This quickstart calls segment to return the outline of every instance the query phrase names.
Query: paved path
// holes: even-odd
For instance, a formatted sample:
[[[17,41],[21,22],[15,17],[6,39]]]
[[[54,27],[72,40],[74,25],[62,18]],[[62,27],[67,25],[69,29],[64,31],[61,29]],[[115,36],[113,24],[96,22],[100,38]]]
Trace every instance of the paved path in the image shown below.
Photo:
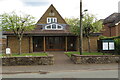
[[[61,53],[59,52],[54,53],[56,52],[52,53],[49,54],[53,54],[55,59],[55,65],[64,65],[73,64],[73,63],[69,58],[69,57],[62,52]]]

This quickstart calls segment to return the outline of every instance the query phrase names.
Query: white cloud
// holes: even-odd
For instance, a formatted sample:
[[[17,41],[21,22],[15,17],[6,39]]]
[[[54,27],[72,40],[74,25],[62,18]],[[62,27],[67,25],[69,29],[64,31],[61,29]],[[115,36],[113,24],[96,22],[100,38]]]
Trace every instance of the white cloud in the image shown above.
[[[34,18],[35,16],[37,20],[41,17],[50,5],[51,4],[53,4],[58,11],[61,15],[63,18],[68,17],[79,17],[80,13],[79,14],[80,8],[80,0],[2,0],[2,1],[0,0],[0,13],[7,12],[18,11],[22,11],[22,12],[30,14],[34,16]],[[88,9],[88,13],[91,13],[97,15],[97,16],[99,19],[104,18],[105,18],[111,14],[118,11],[118,1],[120,0],[83,0],[83,10],[86,9]],[[46,5],[35,6],[31,6],[25,5],[25,2],[35,2],[33,1],[38,2],[48,2],[48,4]]]
[[[23,5],[21,1],[17,0],[4,0],[0,2],[0,13],[7,12],[11,12],[11,10],[14,11],[12,10],[16,10],[22,7]]]
[[[79,2],[79,0],[73,1],[75,0],[50,0],[50,4],[51,3],[55,6],[58,11],[64,18],[67,17],[79,17],[80,12],[79,14],[80,9],[79,11],[80,8],[78,7],[80,7]]]
[[[5,1],[0,1],[0,14],[5,13],[3,12],[9,13],[13,11],[20,12],[20,11],[27,14],[31,14],[32,16],[36,17],[37,20],[40,18],[47,8],[46,7],[48,6],[34,6],[36,7],[31,6],[27,6],[20,0],[3,0]]]
[[[88,12],[92,13],[96,15],[98,15],[96,16],[100,19],[103,18],[103,19],[107,17],[111,14],[115,12],[118,12],[118,4],[119,0],[83,0],[83,5],[84,9],[87,8],[88,10]]]

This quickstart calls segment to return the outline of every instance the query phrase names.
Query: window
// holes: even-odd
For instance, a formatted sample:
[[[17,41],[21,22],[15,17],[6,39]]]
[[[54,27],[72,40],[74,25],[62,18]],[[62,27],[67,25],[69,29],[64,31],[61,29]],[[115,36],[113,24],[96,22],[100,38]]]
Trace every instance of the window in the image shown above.
[[[48,29],[51,29],[51,26],[49,25],[45,27]]]
[[[58,29],[59,29],[63,26],[58,25]]]
[[[57,18],[47,18],[47,23],[57,23]]]
[[[50,19],[48,17],[48,22],[50,22]]]
[[[52,29],[56,29],[56,24],[53,24],[52,27]]]
[[[53,24],[46,25],[45,28],[47,30],[63,30],[63,26],[58,24],[53,23]]]

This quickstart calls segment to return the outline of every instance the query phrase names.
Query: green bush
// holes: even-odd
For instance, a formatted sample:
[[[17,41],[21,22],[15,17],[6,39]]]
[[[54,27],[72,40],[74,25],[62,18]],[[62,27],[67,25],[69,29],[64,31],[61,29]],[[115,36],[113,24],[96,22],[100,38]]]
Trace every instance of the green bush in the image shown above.
[[[120,55],[120,39],[115,39],[115,49],[116,53]]]
[[[99,39],[105,39],[110,37],[103,36],[99,36]]]

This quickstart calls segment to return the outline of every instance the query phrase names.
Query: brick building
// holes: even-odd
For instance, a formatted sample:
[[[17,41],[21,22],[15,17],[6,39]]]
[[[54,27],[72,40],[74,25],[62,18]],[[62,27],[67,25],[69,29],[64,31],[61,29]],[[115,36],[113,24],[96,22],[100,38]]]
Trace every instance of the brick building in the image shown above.
[[[120,13],[114,13],[112,14],[106,18],[104,19],[103,24],[104,25],[103,28],[102,35],[107,37],[120,36]]]
[[[103,29],[101,33],[102,33],[102,35],[107,37],[109,38],[102,39],[98,41],[98,51],[106,53],[105,52],[111,53],[113,53],[111,54],[116,53],[115,49],[116,51],[115,47],[116,48],[114,39],[118,39],[120,36],[120,13],[114,13],[112,14],[103,20]],[[113,37],[115,38],[112,38]]]
[[[79,49],[78,46],[79,40],[78,42],[78,37],[74,35],[70,32],[70,26],[69,26],[58,12],[54,6],[52,4],[46,11],[43,15],[38,21],[36,24],[35,30],[34,30],[27,32],[24,33],[24,36],[22,40],[22,51],[23,53],[38,52],[45,51],[43,52],[50,51],[77,51]],[[7,46],[11,48],[11,52],[13,53],[17,53],[18,51],[18,44],[17,46],[18,42],[17,39],[13,34],[13,32],[5,32],[2,34],[7,35]],[[97,42],[99,34],[94,34],[90,37],[91,43],[91,51],[97,51]],[[85,51],[89,50],[86,48],[88,48],[87,43],[87,38],[84,38],[83,41],[83,47],[84,51]]]

